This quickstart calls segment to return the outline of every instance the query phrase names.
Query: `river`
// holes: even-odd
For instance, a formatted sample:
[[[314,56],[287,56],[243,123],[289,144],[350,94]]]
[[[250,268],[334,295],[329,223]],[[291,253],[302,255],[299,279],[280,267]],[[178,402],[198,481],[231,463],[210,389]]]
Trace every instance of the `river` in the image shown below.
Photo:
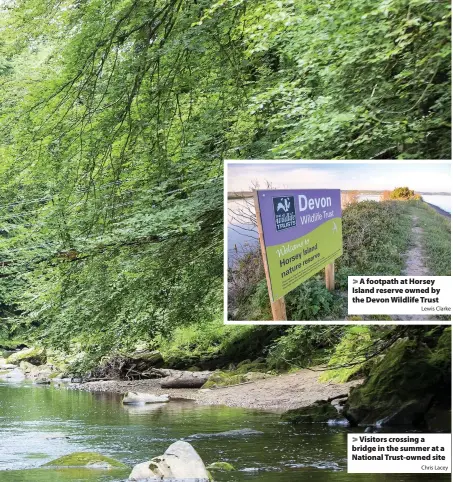
[[[51,470],[35,469],[41,465],[63,455],[78,451],[93,451],[111,456],[131,466],[163,453],[172,442],[182,438],[190,441],[206,463],[222,460],[235,465],[235,472],[215,473],[216,481],[294,482],[301,481],[324,482],[328,481],[387,482],[423,482],[428,479],[420,475],[355,475],[346,473],[346,434],[351,429],[337,426],[317,425],[295,426],[280,422],[278,414],[216,406],[200,406],[188,401],[172,401],[167,404],[132,407],[123,406],[119,396],[110,394],[97,394],[48,386],[37,386],[30,383],[0,383],[0,482],[41,482],[88,481],[117,482],[127,479],[129,469],[119,474],[100,473],[95,470]],[[245,428],[261,431],[262,435],[228,436],[216,436],[215,433]],[[436,481],[450,480],[449,476],[436,475]]]

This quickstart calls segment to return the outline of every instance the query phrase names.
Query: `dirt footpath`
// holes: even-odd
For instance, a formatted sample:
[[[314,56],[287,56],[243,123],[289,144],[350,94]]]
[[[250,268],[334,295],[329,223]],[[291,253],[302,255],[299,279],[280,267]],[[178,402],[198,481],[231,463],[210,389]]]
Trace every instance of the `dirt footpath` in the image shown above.
[[[352,387],[362,383],[362,380],[342,384],[330,382],[320,382],[318,379],[322,372],[304,369],[294,373],[281,375],[249,383],[233,386],[214,389],[160,389],[159,379],[136,381],[110,381],[88,382],[83,384],[71,385],[71,387],[88,391],[95,391],[119,393],[124,393],[128,391],[134,391],[158,394],[168,393],[171,398],[180,398],[193,400],[200,404],[207,405],[222,405],[279,412],[310,405],[316,401],[338,396],[343,394],[347,395]]]
[[[426,265],[426,258],[423,253],[422,240],[423,229],[418,225],[419,219],[416,215],[412,215],[412,220],[413,224],[412,231],[411,245],[406,254],[405,268],[401,275],[406,276],[428,276],[430,273]],[[393,319],[400,321],[421,320],[432,320],[437,318],[432,315],[394,315]]]
[[[424,230],[418,225],[419,218],[413,214],[412,219],[413,224],[412,231],[412,244],[406,255],[406,264],[402,275],[407,276],[427,276],[430,274],[428,269],[426,266],[426,258],[423,253],[421,237]]]

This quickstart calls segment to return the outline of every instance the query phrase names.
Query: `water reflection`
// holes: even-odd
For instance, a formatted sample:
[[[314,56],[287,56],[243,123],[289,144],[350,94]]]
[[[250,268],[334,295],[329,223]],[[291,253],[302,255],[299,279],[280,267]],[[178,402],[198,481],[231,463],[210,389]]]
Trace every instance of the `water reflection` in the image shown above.
[[[118,482],[126,479],[129,471],[102,473],[76,469],[56,471],[36,468],[46,462],[69,453],[79,451],[95,451],[115,458],[131,466],[163,453],[170,443],[183,438],[188,438],[207,464],[217,461],[227,461],[235,466],[235,472],[214,474],[218,482],[248,481],[277,482],[309,481],[313,482],[338,481],[376,482],[393,481],[422,482],[428,480],[422,475],[355,475],[346,473],[346,438],[350,428],[323,425],[295,426],[280,422],[278,415],[256,411],[221,407],[200,406],[190,401],[179,401],[156,405],[126,406],[121,405],[121,396],[103,393],[92,394],[78,391],[28,385],[6,384],[0,385],[0,470],[0,481],[5,482],[103,481]],[[450,480],[448,475],[435,476],[436,481]],[[201,433],[204,437],[193,437]]]

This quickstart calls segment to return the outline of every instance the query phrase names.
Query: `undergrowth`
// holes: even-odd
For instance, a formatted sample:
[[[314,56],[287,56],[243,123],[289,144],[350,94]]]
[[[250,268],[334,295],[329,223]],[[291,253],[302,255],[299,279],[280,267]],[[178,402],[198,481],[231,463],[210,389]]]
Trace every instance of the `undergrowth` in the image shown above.
[[[264,359],[267,354],[267,350],[276,338],[282,335],[286,328],[282,326],[225,325],[222,320],[216,320],[210,323],[202,323],[176,328],[170,337],[166,338],[162,337],[155,340],[167,365],[176,368],[181,368],[196,365],[202,368],[217,368],[227,366],[231,363],[238,363],[247,358],[251,360]]]
[[[404,256],[409,244],[411,233],[412,222],[409,214],[408,203],[397,201],[386,201],[382,202],[370,201],[363,201],[351,205],[343,211],[343,255],[335,262],[336,274],[336,287],[347,291],[348,276],[357,275],[382,275],[393,276],[400,275],[404,266]]]
[[[309,326],[297,325],[291,327],[286,331],[285,335],[277,339],[270,348],[267,360],[269,367],[279,370],[287,370],[293,368],[302,368],[322,364],[328,361],[332,350],[342,337],[346,327],[341,325],[311,325]]]

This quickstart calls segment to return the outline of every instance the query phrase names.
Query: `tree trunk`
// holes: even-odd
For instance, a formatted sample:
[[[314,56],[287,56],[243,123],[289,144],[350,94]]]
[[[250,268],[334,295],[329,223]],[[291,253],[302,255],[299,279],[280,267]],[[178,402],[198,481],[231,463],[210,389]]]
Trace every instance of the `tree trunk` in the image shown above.
[[[172,372],[167,375],[161,382],[161,388],[201,388],[208,379],[212,372],[192,372],[188,371],[166,370],[161,370],[167,372]]]

